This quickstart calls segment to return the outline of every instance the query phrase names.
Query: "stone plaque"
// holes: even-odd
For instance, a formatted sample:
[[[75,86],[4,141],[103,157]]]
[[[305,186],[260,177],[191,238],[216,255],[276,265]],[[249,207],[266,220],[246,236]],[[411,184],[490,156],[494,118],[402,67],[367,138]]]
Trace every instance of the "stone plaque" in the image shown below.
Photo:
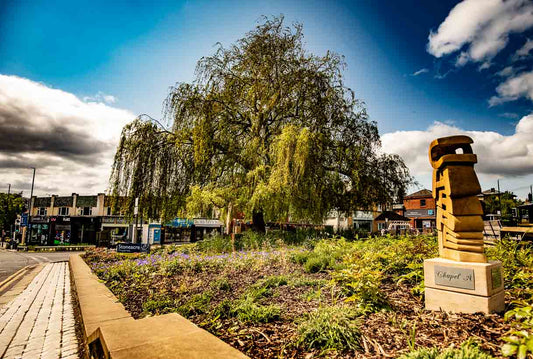
[[[494,290],[501,287],[502,285],[502,274],[500,268],[501,267],[493,267],[495,268],[491,268],[491,273],[492,289]]]
[[[474,269],[459,268],[455,267],[435,266],[434,269],[435,283],[436,285],[466,289],[475,290]]]

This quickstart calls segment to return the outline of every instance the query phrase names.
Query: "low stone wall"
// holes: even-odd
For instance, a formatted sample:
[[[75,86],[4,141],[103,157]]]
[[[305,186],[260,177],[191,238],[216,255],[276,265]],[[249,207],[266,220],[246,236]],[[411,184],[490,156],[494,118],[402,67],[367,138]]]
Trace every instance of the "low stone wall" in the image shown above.
[[[80,256],[76,254],[70,256],[70,269],[79,303],[84,332],[91,358],[125,358],[129,359],[144,358],[181,358],[186,359],[215,358],[248,358],[245,355],[176,313],[169,314],[135,320],[105,285],[100,282]]]
[[[55,246],[33,246],[19,245],[16,250],[22,251],[26,251],[30,250],[36,252],[48,252],[71,251],[84,251],[90,248],[95,248],[95,245],[77,245],[59,246],[61,245]]]

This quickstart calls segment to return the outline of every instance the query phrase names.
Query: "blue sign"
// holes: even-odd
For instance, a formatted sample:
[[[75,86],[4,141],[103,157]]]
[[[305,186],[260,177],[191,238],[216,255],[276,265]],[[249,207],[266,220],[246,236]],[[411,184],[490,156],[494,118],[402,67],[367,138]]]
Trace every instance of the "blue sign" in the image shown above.
[[[153,243],[160,243],[161,231],[161,229],[154,229],[153,235],[154,235],[153,239]]]
[[[23,213],[21,216],[21,226],[24,227],[28,226],[28,215],[27,213]]]
[[[166,226],[170,227],[179,228],[190,228],[194,223],[192,220],[180,218],[176,218],[166,224]]]

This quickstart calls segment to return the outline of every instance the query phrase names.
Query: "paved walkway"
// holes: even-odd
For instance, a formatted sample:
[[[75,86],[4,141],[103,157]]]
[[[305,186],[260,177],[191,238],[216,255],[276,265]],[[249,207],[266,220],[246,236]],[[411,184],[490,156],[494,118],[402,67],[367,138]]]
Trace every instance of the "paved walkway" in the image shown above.
[[[52,358],[71,359],[78,358],[78,345],[75,330],[75,323],[70,284],[70,275],[67,261],[47,264],[22,293],[8,304],[0,308],[0,358],[4,359],[11,358]]]

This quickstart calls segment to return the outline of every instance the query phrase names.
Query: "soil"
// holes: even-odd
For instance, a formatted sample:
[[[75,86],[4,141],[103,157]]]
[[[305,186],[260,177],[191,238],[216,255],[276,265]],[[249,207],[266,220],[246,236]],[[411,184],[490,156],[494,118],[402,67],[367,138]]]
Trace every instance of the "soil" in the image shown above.
[[[342,296],[335,287],[325,286],[318,295],[316,286],[306,285],[283,285],[273,289],[273,295],[261,299],[261,304],[276,304],[282,307],[281,318],[273,322],[252,324],[239,322],[237,318],[210,320],[209,310],[187,314],[189,320],[212,333],[252,358],[310,358],[320,356],[332,358],[393,358],[409,351],[413,348],[458,346],[469,338],[477,339],[484,350],[497,358],[502,358],[500,348],[503,343],[501,338],[510,328],[501,315],[467,314],[449,314],[442,312],[432,312],[424,310],[423,298],[412,294],[410,285],[399,285],[390,280],[384,282],[381,289],[391,305],[391,310],[370,314],[361,318],[362,350],[355,352],[333,352],[325,353],[318,350],[307,350],[296,346],[298,322],[307,314],[320,307],[344,302]],[[309,274],[304,272],[301,266],[290,262],[283,262],[248,268],[209,269],[201,271],[186,271],[172,277],[156,276],[142,288],[126,288],[120,299],[136,319],[147,315],[142,306],[155,292],[174,298],[180,306],[196,294],[211,293],[209,307],[213,308],[225,299],[237,299],[251,286],[263,278],[278,275],[308,280],[322,280],[325,284],[330,278],[328,273]],[[231,289],[221,290],[215,289],[215,283],[222,279],[228,283]]]

